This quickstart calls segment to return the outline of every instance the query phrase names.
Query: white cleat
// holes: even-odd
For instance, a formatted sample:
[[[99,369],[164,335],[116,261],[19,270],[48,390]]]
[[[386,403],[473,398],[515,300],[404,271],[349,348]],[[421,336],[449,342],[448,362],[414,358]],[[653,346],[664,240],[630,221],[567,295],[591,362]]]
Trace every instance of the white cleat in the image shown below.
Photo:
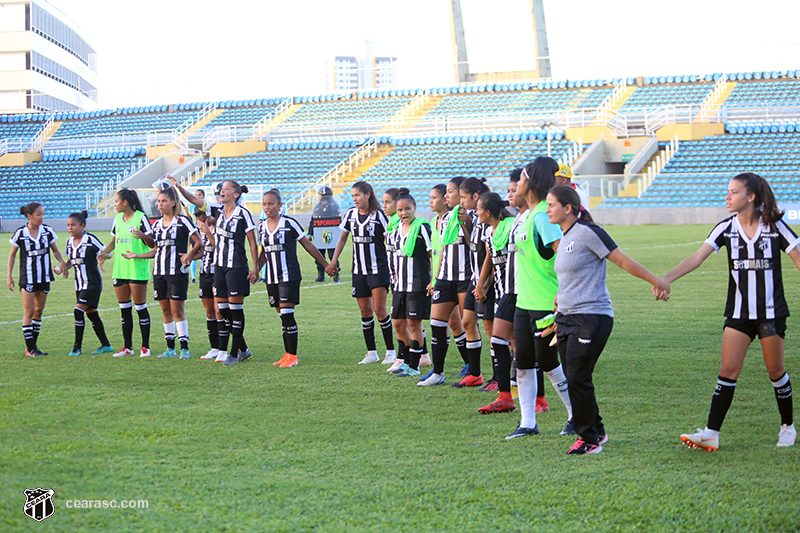
[[[208,360],[213,359],[215,359],[218,355],[220,350],[216,349],[212,349],[205,355],[200,357],[200,359]]]
[[[393,364],[397,359],[396,351],[394,350],[387,350],[385,356],[384,360],[382,362],[383,365]]]
[[[129,355],[133,355],[133,350],[127,348],[123,348],[118,352],[113,354],[113,357],[121,357]]]
[[[443,374],[439,374],[433,373],[428,379],[418,382],[416,386],[425,387],[432,386],[441,385],[445,384],[445,378]]]
[[[719,439],[718,435],[709,434],[710,430],[698,428],[698,433],[692,434],[682,434],[680,437],[681,441],[689,447],[695,449],[697,448],[705,450],[709,452],[717,451],[719,446]]]
[[[778,447],[787,447],[795,445],[797,437],[797,433],[795,429],[794,424],[788,425],[783,424],[779,433],[779,440],[777,444]]]
[[[151,352],[149,348],[142,347],[140,353],[140,357],[149,357],[151,354]]]
[[[362,365],[365,364],[375,363],[381,361],[376,351],[369,351],[365,356],[358,364]]]
[[[404,363],[404,359],[398,359],[396,358],[389,368],[388,367],[387,372],[392,373],[396,373],[399,369]]]
[[[228,352],[226,351],[218,351],[218,353],[215,359],[215,362],[225,362],[228,358]]]

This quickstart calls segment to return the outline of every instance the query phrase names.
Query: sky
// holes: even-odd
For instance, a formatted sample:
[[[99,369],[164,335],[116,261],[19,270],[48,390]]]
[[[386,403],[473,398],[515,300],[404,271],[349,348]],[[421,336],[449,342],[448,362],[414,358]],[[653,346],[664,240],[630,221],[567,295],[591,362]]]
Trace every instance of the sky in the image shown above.
[[[454,84],[448,0],[308,0],[280,1],[138,0],[134,2],[99,0],[49,0],[88,33],[98,53],[100,108],[218,100],[261,98],[325,93],[325,60],[337,55],[363,56],[364,41],[372,41],[374,55],[397,57],[398,87],[428,87]],[[800,3],[795,0],[761,0],[757,3],[708,0],[672,0],[668,3],[637,0],[544,0],[552,73],[555,79],[584,79],[759,70],[800,69],[800,37],[795,27],[800,17]],[[471,72],[535,69],[528,0],[461,0]]]

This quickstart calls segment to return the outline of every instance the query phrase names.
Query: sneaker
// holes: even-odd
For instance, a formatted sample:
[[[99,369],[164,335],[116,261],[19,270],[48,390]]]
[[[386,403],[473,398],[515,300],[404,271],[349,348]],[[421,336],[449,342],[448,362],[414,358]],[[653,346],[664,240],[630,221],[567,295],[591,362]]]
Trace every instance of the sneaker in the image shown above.
[[[445,385],[445,378],[443,374],[438,374],[432,373],[430,377],[424,380],[422,380],[417,383],[417,386],[428,387],[428,386]]]
[[[229,355],[223,363],[222,362],[223,366],[231,366],[236,364],[240,362],[240,360],[238,356]]]
[[[406,370],[410,369],[410,366],[406,364],[401,360],[398,360],[401,364],[393,369],[390,369],[389,372],[393,374],[398,374]],[[395,366],[394,362],[393,364],[393,368]]]
[[[789,425],[783,424],[779,433],[779,440],[777,444],[778,447],[786,447],[795,445],[797,437],[797,433],[795,429],[794,424]]]
[[[462,378],[468,375],[469,373],[469,364],[465,364],[456,376],[456,378]]]
[[[290,354],[289,353],[287,357],[284,361],[284,362],[279,365],[280,368],[288,368],[293,367],[298,365],[298,359],[297,355]]]
[[[602,447],[598,444],[590,444],[586,442],[583,439],[579,438],[578,439],[566,453],[566,454],[571,455],[575,455],[596,454],[602,452]]]
[[[434,370],[430,370],[428,373],[420,377],[419,380],[422,381],[426,380],[432,376],[434,372],[432,371]]]
[[[366,364],[375,363],[381,361],[376,351],[368,351],[365,357],[357,364]]]
[[[426,354],[422,354],[420,360],[419,365],[420,367],[425,366],[431,366],[432,362],[429,354],[427,352]]]
[[[192,284],[196,284],[196,278],[192,278],[191,282]]]
[[[496,380],[492,379],[483,384],[485,385],[479,389],[479,391],[490,392],[495,392],[499,390],[499,388]]]
[[[482,375],[476,376],[469,374],[451,386],[459,388],[466,387],[476,387],[482,385],[484,382]]]
[[[405,361],[402,359],[396,358],[392,363],[390,367],[387,370],[387,372],[392,373],[398,373],[400,368],[405,365]]]
[[[340,278],[338,272],[334,275],[334,277],[333,279],[334,283],[338,283],[340,282]]]
[[[140,357],[149,357],[151,354],[150,348],[142,347],[140,353]]]
[[[406,369],[399,373],[395,374],[396,377],[415,377],[420,375],[420,371],[417,369],[412,369],[411,367],[407,367]],[[406,366],[408,365],[403,365]]]
[[[100,347],[96,350],[90,353],[93,354],[112,353],[113,351],[113,347],[109,345],[107,346],[102,346]]]
[[[219,351],[217,356],[215,360],[215,362],[220,362],[224,363],[228,358],[228,352],[226,351]]]
[[[34,352],[26,349],[25,354],[26,357],[36,357],[39,355]]]
[[[272,363],[273,366],[278,366],[283,364],[283,362],[292,354],[286,353],[278,360]]]
[[[33,353],[37,355],[35,356],[44,356],[48,355],[48,352],[45,352],[39,349],[38,346],[34,348]]]
[[[240,350],[238,355],[239,361],[239,362],[243,362],[248,360],[252,357],[252,353],[250,349],[248,348],[243,351]]]
[[[560,432],[560,435],[575,435],[576,433],[574,429],[572,419],[569,419],[566,424],[564,429]]]
[[[514,411],[516,407],[513,401],[510,402],[498,399],[493,402],[485,406],[478,409],[480,414],[501,413]]]
[[[518,426],[512,433],[505,437],[506,440],[510,440],[516,438],[539,434],[538,425],[533,428],[525,428]]]
[[[718,450],[719,444],[719,436],[711,438],[706,435],[706,430],[704,429],[698,428],[698,433],[692,434],[682,434],[680,438],[682,442],[691,448],[699,448],[710,452]]]
[[[217,349],[210,349],[207,353],[206,355],[200,357],[200,359],[206,360],[215,359],[220,351]]]
[[[113,354],[113,357],[121,357],[129,355],[133,355],[133,350],[127,348],[123,348],[118,352]]]
[[[158,358],[169,358],[176,357],[177,354],[174,348],[167,348],[163,353],[158,356]]]
[[[68,356],[80,356],[82,351],[81,348],[78,348],[74,347],[71,352],[69,352]]]
[[[396,352],[395,350],[386,350],[385,357],[383,361],[382,360],[382,364],[386,365],[389,364],[393,364],[396,359],[397,359]]]
[[[537,397],[536,402],[535,409],[535,413],[542,413],[547,411],[550,409],[547,401],[545,397],[541,396],[542,397]]]
[[[188,349],[184,349],[182,348],[179,353],[179,359],[183,360],[186,359],[190,359],[191,355]]]
[[[609,439],[608,435],[605,432],[601,434],[601,435],[598,443],[601,445],[607,443]]]
[[[323,282],[324,280],[324,274],[319,274],[317,278],[316,277],[315,282]]]

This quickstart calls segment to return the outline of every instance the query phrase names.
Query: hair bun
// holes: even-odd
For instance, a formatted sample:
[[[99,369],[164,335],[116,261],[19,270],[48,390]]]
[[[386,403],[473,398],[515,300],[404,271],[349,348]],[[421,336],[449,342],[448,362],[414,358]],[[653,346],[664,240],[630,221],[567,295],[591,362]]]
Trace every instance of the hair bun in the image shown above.
[[[89,218],[89,215],[87,210],[83,210],[80,212],[82,216],[86,219],[87,218]]]
[[[24,215],[23,216],[27,213],[25,213],[26,210],[24,206],[22,207],[20,207],[19,210],[20,215]]]
[[[410,194],[410,190],[407,188],[406,188],[403,187],[398,189],[400,195],[408,195]]]
[[[247,186],[242,184],[241,189],[242,194],[245,194],[249,192],[249,190]]]

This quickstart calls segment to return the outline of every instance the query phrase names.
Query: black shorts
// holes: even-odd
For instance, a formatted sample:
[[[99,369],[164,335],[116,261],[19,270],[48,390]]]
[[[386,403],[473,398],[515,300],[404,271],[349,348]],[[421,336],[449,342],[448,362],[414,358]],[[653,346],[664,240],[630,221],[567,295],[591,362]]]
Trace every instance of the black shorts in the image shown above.
[[[783,339],[785,338],[786,326],[786,317],[782,317],[769,320],[760,320],[740,319],[726,318],[724,328],[731,328],[746,334],[753,340],[757,337],[761,339],[776,335]]]
[[[496,304],[494,308],[494,320],[503,320],[513,324],[516,308],[517,295],[512,293],[503,296]]]
[[[372,296],[372,290],[376,288],[383,287],[388,290],[391,284],[390,276],[388,270],[384,273],[380,273],[376,275],[370,274],[365,275],[359,274],[353,274],[352,279],[352,296],[355,298],[366,298]]]
[[[250,282],[247,277],[250,271],[246,268],[230,268],[215,266],[213,291],[216,298],[226,299],[233,296],[249,296],[250,292]]]
[[[79,304],[85,305],[89,308],[93,308],[98,309],[100,298],[102,291],[102,287],[96,288],[91,287],[85,290],[76,291],[76,303]]]
[[[468,293],[470,284],[471,284],[470,280],[460,281],[451,281],[438,279],[437,278],[432,297],[432,303],[435,304],[453,302],[458,303],[458,294]]]
[[[141,280],[121,279],[112,279],[112,285],[115,287],[120,287],[129,284],[147,284],[149,280]]]
[[[214,281],[214,274],[210,273],[202,273],[198,275],[199,295],[199,299],[213,299],[214,297],[213,287]]]
[[[184,301],[187,299],[189,280],[188,274],[181,274],[183,275],[167,276],[155,275],[153,280],[154,290],[154,299],[157,301],[166,299],[173,300]]]
[[[46,294],[50,292],[50,281],[45,283],[25,284],[20,284],[20,291],[25,290],[24,291],[29,293],[42,292]]]
[[[279,307],[280,304],[291,303],[296,305],[300,303],[300,279],[292,281],[266,285],[269,298],[269,303],[271,307],[275,308]]]
[[[477,319],[487,320],[490,321],[494,320],[494,288],[492,287],[486,295],[486,300],[483,302],[478,302],[475,298],[473,292],[475,286],[471,283],[465,298],[464,309],[472,311],[475,313]]]
[[[423,290],[418,292],[393,292],[391,311],[391,318],[396,319],[427,320],[430,318],[431,298]]]

